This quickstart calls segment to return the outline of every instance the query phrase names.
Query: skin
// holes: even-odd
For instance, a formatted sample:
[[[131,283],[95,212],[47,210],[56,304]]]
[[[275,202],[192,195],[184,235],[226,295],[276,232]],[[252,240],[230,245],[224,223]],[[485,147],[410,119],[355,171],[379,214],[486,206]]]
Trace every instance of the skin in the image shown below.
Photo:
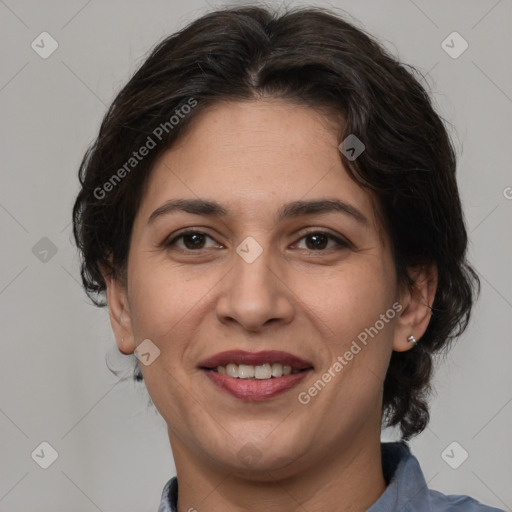
[[[157,160],[135,220],[128,261],[127,284],[105,276],[111,321],[119,350],[129,355],[143,339],[150,339],[161,352],[150,366],[141,365],[146,386],[154,403],[166,421],[178,475],[180,512],[191,509],[217,511],[320,511],[331,510],[364,511],[385,491],[380,454],[380,441],[383,381],[392,351],[410,350],[409,335],[421,338],[427,327],[437,282],[435,268],[409,269],[416,282],[414,293],[398,284],[387,235],[376,218],[374,197],[350,178],[340,161],[338,129],[317,111],[281,100],[261,99],[250,102],[219,103],[198,114],[180,140]],[[196,366],[207,357],[232,348],[249,351],[284,350],[311,362],[315,369],[295,388],[264,402],[246,402],[220,391]],[[397,301],[403,308],[306,406],[298,402],[298,394],[312,386],[350,346],[360,332],[372,325]],[[275,223],[276,211],[293,200],[340,199],[357,208],[368,220],[366,225],[341,212],[311,214]],[[230,212],[226,217],[216,218],[176,211],[147,223],[151,213],[169,199],[214,199]],[[264,251],[253,263],[246,263],[235,250],[248,235],[254,238]],[[194,228],[208,236],[199,239],[201,250],[188,237],[166,248],[162,243],[183,228]],[[320,230],[351,242],[339,247],[335,241],[310,236]],[[240,457],[249,449],[254,455],[250,465]]]

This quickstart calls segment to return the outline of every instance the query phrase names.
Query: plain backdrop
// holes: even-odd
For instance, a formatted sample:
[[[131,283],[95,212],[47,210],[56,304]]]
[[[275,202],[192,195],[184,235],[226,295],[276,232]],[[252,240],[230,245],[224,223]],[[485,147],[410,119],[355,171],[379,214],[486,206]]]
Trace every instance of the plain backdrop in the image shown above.
[[[130,381],[120,381],[106,368],[105,355],[115,347],[107,312],[92,306],[81,289],[77,254],[71,238],[71,208],[78,189],[77,170],[85,149],[95,137],[107,107],[156,42],[222,3],[121,0],[26,1],[0,0],[0,34],[2,49],[0,88],[1,141],[0,223],[1,233],[0,300],[1,329],[0,387],[0,511],[16,512],[156,511],[163,485],[175,472],[164,421],[148,404],[147,392]],[[511,343],[512,317],[511,252],[512,175],[510,162],[512,111],[512,2],[508,0],[403,0],[373,1],[342,0],[308,3],[332,8],[378,37],[397,57],[422,71],[440,114],[450,123],[459,158],[458,175],[471,242],[469,255],[482,280],[482,292],[469,328],[437,371],[430,428],[410,443],[422,466],[429,486],[446,493],[465,494],[509,511],[512,506],[512,408]],[[455,30],[470,45],[463,54],[453,59],[441,44]],[[456,470],[449,466],[441,455],[453,441],[470,455]],[[45,60],[30,45],[47,31],[59,47]],[[59,455],[51,466],[44,470],[36,460],[47,441]],[[393,439],[393,432],[385,432],[383,438]],[[130,370],[131,362],[118,361]]]

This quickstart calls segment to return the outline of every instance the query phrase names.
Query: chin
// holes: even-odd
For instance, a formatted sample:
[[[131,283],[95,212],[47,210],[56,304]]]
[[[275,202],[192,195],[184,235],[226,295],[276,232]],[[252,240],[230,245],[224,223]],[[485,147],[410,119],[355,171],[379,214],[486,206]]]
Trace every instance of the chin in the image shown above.
[[[218,462],[226,471],[234,473],[244,479],[263,482],[275,480],[276,477],[283,478],[288,477],[295,473],[299,467],[303,467],[303,464],[295,465],[299,460],[303,460],[304,452],[304,448],[303,443],[297,443],[293,446],[288,443],[285,447],[281,442],[277,447],[271,443],[259,442],[257,445],[249,440],[238,449],[234,449],[227,457],[225,452],[222,454],[210,452],[210,459]]]

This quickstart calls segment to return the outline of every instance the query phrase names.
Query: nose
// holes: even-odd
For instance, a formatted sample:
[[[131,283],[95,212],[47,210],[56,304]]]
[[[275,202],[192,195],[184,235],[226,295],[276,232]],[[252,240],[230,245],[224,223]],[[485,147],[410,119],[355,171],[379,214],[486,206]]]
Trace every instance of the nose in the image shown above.
[[[256,332],[268,325],[287,324],[293,319],[294,309],[293,293],[284,281],[276,265],[272,265],[271,257],[266,250],[254,261],[250,263],[235,254],[232,270],[228,272],[220,283],[221,289],[216,306],[216,314],[219,321],[225,324],[230,323],[239,325],[248,331]]]

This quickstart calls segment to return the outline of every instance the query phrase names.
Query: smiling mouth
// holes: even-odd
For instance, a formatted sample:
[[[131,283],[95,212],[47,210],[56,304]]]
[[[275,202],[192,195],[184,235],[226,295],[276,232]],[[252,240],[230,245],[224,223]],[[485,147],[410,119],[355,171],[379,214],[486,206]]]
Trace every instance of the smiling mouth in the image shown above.
[[[299,369],[292,369],[290,365],[272,364],[266,363],[254,366],[230,363],[229,365],[212,368],[201,368],[212,383],[219,389],[242,401],[265,401],[276,397],[296,387],[314,368],[310,367]],[[238,372],[238,376],[228,376],[228,371],[233,373]],[[274,368],[274,375],[271,374]]]
[[[226,365],[220,365],[215,368],[204,368],[233,378],[248,380],[265,380],[279,378],[288,375],[292,375],[311,369],[310,367],[300,369],[294,368],[291,365],[279,363],[266,363],[258,365],[252,365],[230,363]]]
[[[248,401],[259,401],[271,399],[292,389],[314,370],[312,363],[287,352],[271,350],[256,352],[252,352],[240,350],[232,350],[219,353],[201,362],[198,366],[216,387],[236,398]]]

